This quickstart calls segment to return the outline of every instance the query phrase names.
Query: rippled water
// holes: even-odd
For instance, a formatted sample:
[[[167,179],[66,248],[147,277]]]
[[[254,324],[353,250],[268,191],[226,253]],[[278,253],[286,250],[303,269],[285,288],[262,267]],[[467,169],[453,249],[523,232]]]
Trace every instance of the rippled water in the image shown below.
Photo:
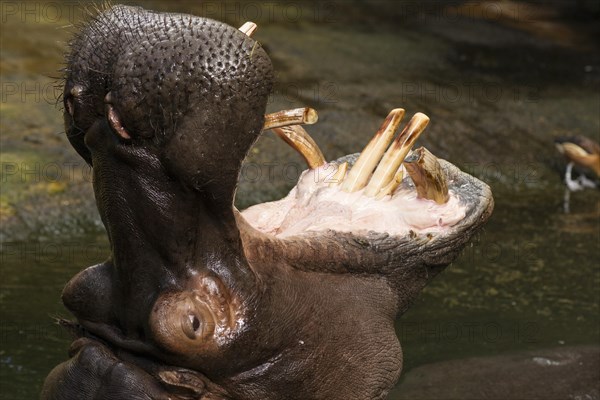
[[[520,204],[498,202],[495,213],[487,227],[453,265],[435,279],[413,306],[395,325],[404,350],[405,370],[429,362],[473,356],[490,356],[506,351],[552,347],[565,345],[597,343],[600,332],[598,323],[599,307],[598,288],[600,284],[598,269],[594,261],[600,259],[598,223],[600,197],[582,199],[575,204],[579,211],[566,215],[562,213],[559,202],[561,192],[555,191],[553,201],[540,202],[537,196],[523,198]],[[101,261],[108,252],[104,236],[88,236],[64,242],[56,241],[5,243],[2,253],[1,332],[2,348],[0,352],[2,397],[8,399],[23,399],[35,397],[45,376],[52,367],[65,359],[70,338],[52,322],[52,317],[68,315],[60,302],[59,295],[64,283],[82,267]]]
[[[598,83],[600,66],[597,53],[586,49],[587,25],[575,30],[563,14],[560,40],[539,30],[536,34],[517,25],[471,18],[451,21],[449,17],[409,17],[391,2],[370,2],[371,7],[332,2],[325,9],[299,2],[304,14],[301,19],[263,14],[257,36],[272,56],[278,73],[278,85],[269,110],[310,104],[320,112],[320,122],[309,129],[329,159],[360,150],[391,108],[403,106],[409,114],[424,110],[433,120],[422,141],[431,150],[491,184],[497,207],[488,225],[450,268],[437,277],[396,326],[404,349],[405,371],[428,362],[574,344],[597,344],[600,333],[599,315],[600,193],[592,191],[572,195],[570,215],[562,211],[563,192],[558,171],[562,164],[551,144],[555,134],[576,133],[592,135],[600,131]],[[40,7],[38,20],[3,9],[1,68],[3,81],[16,85],[17,95],[7,94],[16,87],[3,84],[2,119],[2,188],[0,208],[3,218],[0,281],[0,397],[8,399],[34,399],[48,370],[65,359],[69,338],[53,324],[53,317],[68,315],[59,301],[62,285],[81,268],[103,260],[108,252],[104,235],[97,230],[89,186],[84,173],[49,179],[49,163],[79,162],[62,137],[60,112],[43,96],[22,95],[28,85],[51,85],[51,76],[60,66],[60,55],[70,31],[61,27],[72,22],[67,14],[55,20]],[[242,178],[237,200],[239,207],[284,196],[302,167],[296,154],[267,134],[252,151]],[[204,8],[195,2],[150,2],[155,8],[218,15],[220,8]],[[249,18],[241,8],[223,16],[234,24]],[[57,4],[65,14],[74,2],[38,2],[38,6]],[[40,162],[37,174],[20,174]],[[6,163],[16,166],[19,173],[7,174]]]

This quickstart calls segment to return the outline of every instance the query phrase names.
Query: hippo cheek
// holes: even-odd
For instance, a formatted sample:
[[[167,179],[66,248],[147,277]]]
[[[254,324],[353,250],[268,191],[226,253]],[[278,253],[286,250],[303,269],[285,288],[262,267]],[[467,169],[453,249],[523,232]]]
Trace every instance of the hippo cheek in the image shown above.
[[[113,267],[108,263],[102,263],[85,269],[72,278],[63,290],[62,297],[63,304],[79,319],[87,321],[111,323],[115,322],[112,307],[114,303],[113,290]]]

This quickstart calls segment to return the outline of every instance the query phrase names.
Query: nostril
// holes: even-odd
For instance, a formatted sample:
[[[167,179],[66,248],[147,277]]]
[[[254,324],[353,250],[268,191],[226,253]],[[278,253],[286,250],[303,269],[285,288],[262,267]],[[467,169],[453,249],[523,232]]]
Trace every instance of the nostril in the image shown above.
[[[73,101],[71,97],[68,97],[65,102],[65,106],[67,111],[71,117],[74,117],[74,108]]]
[[[62,295],[62,301],[66,308],[77,318],[81,320],[100,322],[108,322],[110,318],[110,303],[111,293],[110,266],[106,264],[101,264],[87,268],[80,272],[69,281],[63,290]]]
[[[107,118],[110,125],[113,131],[120,137],[125,140],[130,140],[131,137],[123,125],[120,117],[113,104],[114,99],[113,98],[112,92],[108,92],[105,97],[106,111]]]

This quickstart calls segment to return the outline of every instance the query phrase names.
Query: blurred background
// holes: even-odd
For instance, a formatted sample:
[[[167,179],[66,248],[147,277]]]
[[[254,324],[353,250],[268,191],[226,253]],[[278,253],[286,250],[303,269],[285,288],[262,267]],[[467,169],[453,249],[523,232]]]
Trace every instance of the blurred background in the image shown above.
[[[433,281],[407,313],[396,322],[405,358],[404,374],[390,398],[479,398],[501,383],[507,371],[528,379],[533,394],[556,379],[555,375],[528,375],[528,367],[555,366],[560,375],[583,380],[556,397],[598,398],[600,331],[600,190],[587,190],[571,194],[569,214],[563,208],[565,162],[553,145],[554,136],[582,134],[599,141],[600,130],[600,3],[593,1],[319,1],[164,1],[123,1],[153,10],[192,13],[240,26],[249,19],[260,26],[254,36],[273,59],[278,81],[267,111],[304,106],[317,109],[320,122],[307,128],[329,160],[360,151],[392,108],[403,107],[409,116],[420,110],[430,116],[431,123],[419,142],[439,157],[447,159],[491,186],[497,204],[491,220],[455,263]],[[89,169],[69,146],[62,127],[61,70],[68,41],[88,15],[86,1],[2,1],[1,6],[1,128],[0,257],[0,399],[36,399],[44,378],[53,366],[65,359],[70,337],[53,323],[56,316],[69,316],[59,300],[62,287],[78,270],[106,259],[108,245],[95,207]],[[305,167],[300,157],[271,133],[265,133],[246,159],[236,200],[238,208],[285,196]],[[522,389],[515,389],[513,398],[530,398]]]

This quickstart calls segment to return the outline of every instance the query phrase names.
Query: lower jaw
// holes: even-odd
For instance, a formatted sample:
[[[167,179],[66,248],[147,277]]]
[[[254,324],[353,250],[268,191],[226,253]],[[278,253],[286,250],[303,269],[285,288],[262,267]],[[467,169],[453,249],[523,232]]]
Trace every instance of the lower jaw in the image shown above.
[[[406,235],[411,231],[419,233],[439,233],[447,231],[465,217],[466,206],[461,203],[460,196],[451,191],[448,200],[443,204],[438,204],[432,200],[420,199],[409,176],[402,180],[393,196],[389,195],[381,199],[366,196],[363,189],[350,193],[341,190],[338,185],[332,187],[326,183],[329,168],[335,170],[339,163],[334,162],[315,169],[305,171],[294,189],[282,200],[258,204],[242,211],[242,214],[251,225],[258,230],[282,238],[317,231],[332,230],[341,232],[376,231],[399,236]]]

